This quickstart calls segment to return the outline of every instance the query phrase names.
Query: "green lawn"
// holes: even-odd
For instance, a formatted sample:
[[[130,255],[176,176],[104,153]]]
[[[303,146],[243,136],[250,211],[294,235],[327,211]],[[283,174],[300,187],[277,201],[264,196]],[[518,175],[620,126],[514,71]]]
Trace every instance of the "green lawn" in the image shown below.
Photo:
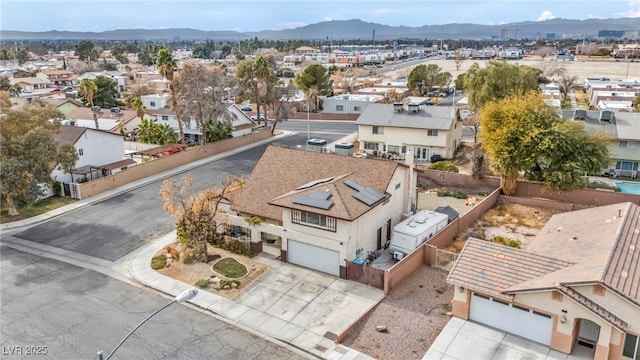
[[[233,258],[224,258],[219,261],[213,265],[212,269],[216,272],[230,279],[235,279],[240,278],[248,274],[248,270],[246,266],[242,264]]]
[[[2,208],[0,212],[0,223],[5,223],[22,220],[36,216],[58,208],[75,202],[77,199],[66,197],[56,196],[44,199],[30,206],[18,209],[19,214],[16,216],[8,216],[8,209]]]

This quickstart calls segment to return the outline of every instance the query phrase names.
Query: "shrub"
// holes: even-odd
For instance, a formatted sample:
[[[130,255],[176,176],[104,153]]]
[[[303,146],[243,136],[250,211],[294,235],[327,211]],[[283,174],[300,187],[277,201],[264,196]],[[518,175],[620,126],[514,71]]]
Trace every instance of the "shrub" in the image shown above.
[[[458,167],[455,166],[452,162],[448,161],[439,161],[428,166],[428,169],[435,170],[451,172],[458,173],[459,171]]]
[[[167,259],[166,259],[165,255],[159,255],[152,258],[151,265],[152,269],[157,270],[159,270],[165,268],[167,263]]]
[[[54,180],[52,186],[54,196],[60,196],[62,192],[62,185],[60,181]]]
[[[233,288],[240,288],[241,283],[237,280],[224,280],[224,279],[220,281],[220,284],[218,290],[222,290],[226,288],[232,289]]]
[[[209,286],[210,282],[210,280],[208,279],[200,279],[194,284],[197,286],[201,288],[205,288]]]
[[[253,257],[257,254],[249,248],[251,247],[246,243],[236,240],[230,240],[218,246],[223,249],[231,252],[235,254],[244,255],[249,257]]]
[[[436,194],[440,197],[453,197],[459,199],[465,199],[468,197],[467,194],[464,193],[458,190],[454,191],[450,191],[444,190],[442,191],[440,191]]]
[[[521,243],[519,240],[501,236],[495,236],[493,240],[493,242],[511,247],[520,249],[521,247]]]

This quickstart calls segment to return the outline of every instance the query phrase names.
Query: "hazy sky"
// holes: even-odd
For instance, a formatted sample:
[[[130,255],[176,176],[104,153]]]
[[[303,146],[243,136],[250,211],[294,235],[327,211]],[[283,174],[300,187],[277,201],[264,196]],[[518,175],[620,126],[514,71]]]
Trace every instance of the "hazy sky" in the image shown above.
[[[461,0],[416,0],[412,1],[390,0],[327,0],[323,1],[301,0],[278,1],[218,0],[86,0],[0,0],[0,30],[42,31],[54,30],[87,31],[101,31],[117,29],[135,29],[190,28],[204,30],[233,30],[242,32],[251,31],[288,29],[329,20],[345,20],[354,19],[394,26],[402,25],[411,26],[433,25],[453,23],[470,23],[492,25],[523,21],[537,21],[555,18],[571,19],[640,17],[640,0],[558,0],[554,1],[520,0],[465,1]]]

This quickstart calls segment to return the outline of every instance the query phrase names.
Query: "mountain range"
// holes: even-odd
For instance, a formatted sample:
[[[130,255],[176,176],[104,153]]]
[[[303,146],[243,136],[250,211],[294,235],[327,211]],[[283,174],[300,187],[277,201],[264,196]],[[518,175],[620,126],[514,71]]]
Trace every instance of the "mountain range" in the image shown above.
[[[555,34],[554,38],[577,38],[594,37],[602,30],[640,31],[640,18],[598,19],[576,20],[556,18],[544,21],[530,21],[496,25],[487,25],[455,23],[438,25],[427,25],[419,27],[399,26],[392,26],[362,21],[357,19],[325,21],[291,29],[279,30],[265,30],[256,32],[206,31],[186,28],[170,29],[122,29],[99,32],[83,32],[61,31],[31,32],[7,30],[0,30],[0,40],[148,40],[152,41],[173,40],[207,40],[222,41],[227,40],[236,41],[257,38],[265,40],[389,40],[400,39],[485,39],[498,38],[502,29],[519,30],[522,39],[537,39],[546,38],[548,34]]]

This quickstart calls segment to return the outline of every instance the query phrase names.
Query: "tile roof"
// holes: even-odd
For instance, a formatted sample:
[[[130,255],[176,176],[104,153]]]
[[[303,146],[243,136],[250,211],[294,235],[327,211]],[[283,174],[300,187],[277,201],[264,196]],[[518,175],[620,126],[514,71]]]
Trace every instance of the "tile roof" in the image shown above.
[[[478,291],[489,295],[510,300],[514,296],[503,293],[503,290],[512,286],[573,265],[569,262],[531,253],[514,248],[479,239],[469,238],[448,276],[447,281],[453,284]]]
[[[407,128],[449,130],[451,128],[454,118],[452,107],[438,106],[423,106],[421,110],[415,113],[405,110],[401,112],[395,111],[393,104],[382,104],[372,103],[366,107],[355,123],[357,125],[367,125],[397,127]]]
[[[572,286],[600,284],[640,307],[640,205],[628,202],[563,213],[554,215],[524,250],[515,249],[476,239],[469,239],[448,277],[448,282],[491,295],[508,299],[520,292],[551,290],[558,290],[621,330],[628,325],[602,306],[578,293]]]
[[[269,146],[254,169],[241,191],[229,197],[235,200],[232,208],[237,211],[279,221],[282,221],[282,208],[276,205],[294,206],[290,200],[296,188],[313,181],[322,179],[342,176],[354,180],[363,186],[370,187],[384,193],[388,187],[392,178],[398,167],[405,166],[394,162],[351,157],[286,148],[274,146]],[[336,181],[332,184],[324,184],[332,191],[334,203],[344,202],[345,204],[335,205],[330,209],[337,211],[330,216],[352,218],[364,210],[352,195],[354,191],[347,191],[341,181]],[[317,214],[320,209],[313,208]]]

